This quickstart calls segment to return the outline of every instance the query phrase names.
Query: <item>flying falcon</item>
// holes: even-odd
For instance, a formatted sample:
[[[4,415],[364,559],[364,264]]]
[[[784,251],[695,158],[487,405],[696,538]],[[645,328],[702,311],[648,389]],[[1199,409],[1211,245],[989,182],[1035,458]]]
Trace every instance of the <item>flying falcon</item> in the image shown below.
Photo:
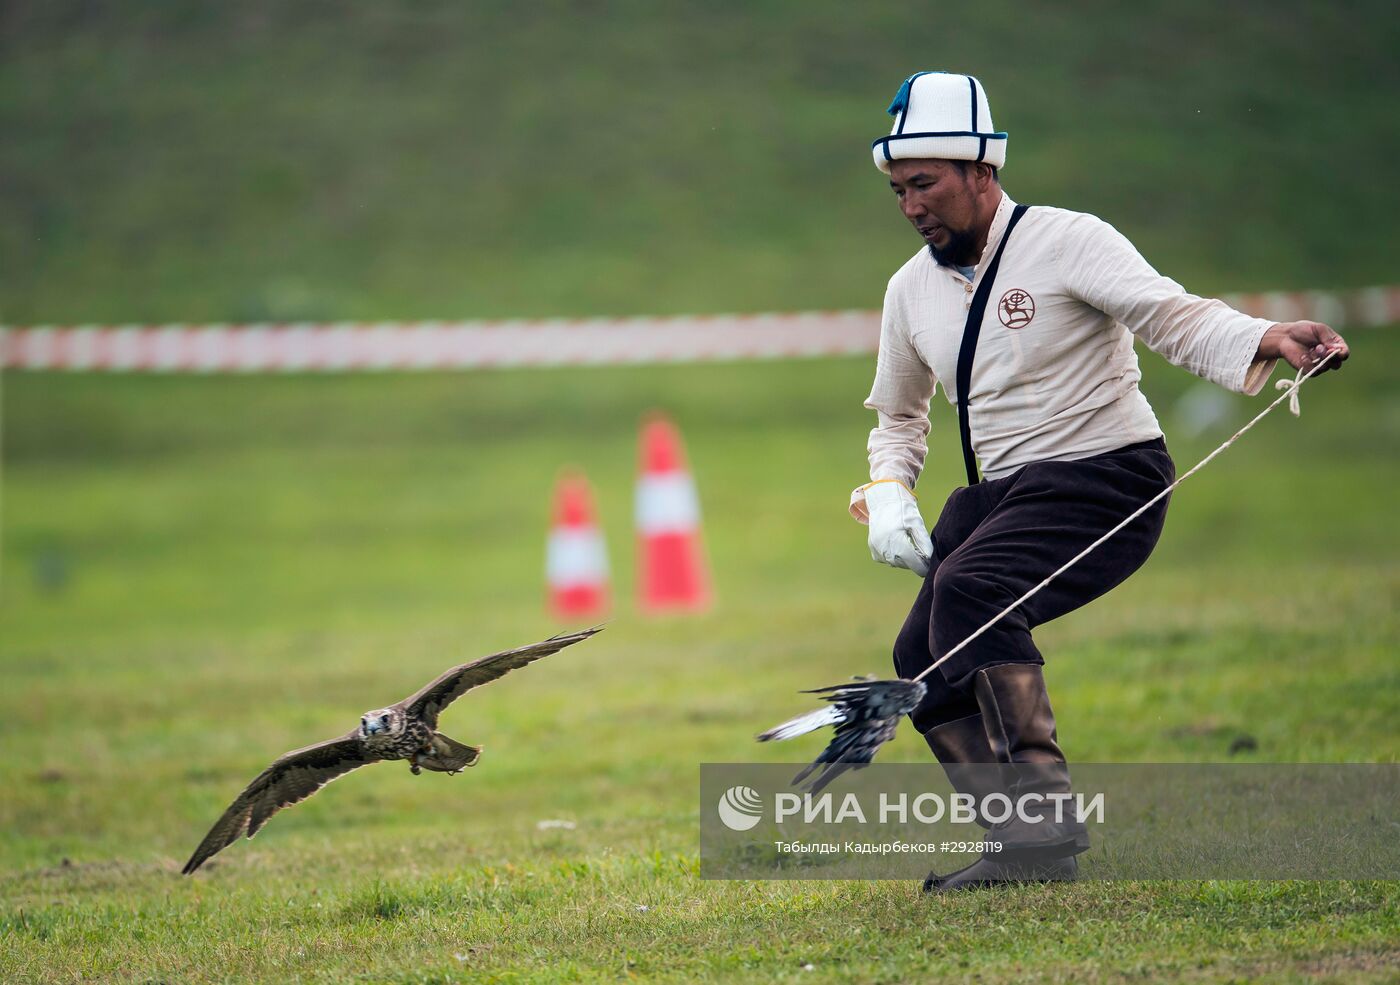
[[[438,718],[443,709],[469,690],[596,634],[602,626],[573,633],[561,634],[535,644],[491,655],[450,669],[416,693],[394,705],[364,713],[358,726],[346,735],[284,754],[249,784],[212,827],[182,870],[187,876],[242,835],[250,838],[280,809],[302,801],[333,780],[361,766],[383,760],[409,760],[411,773],[418,775],[423,768],[453,775],[478,762],[482,748],[463,744],[437,731]]]

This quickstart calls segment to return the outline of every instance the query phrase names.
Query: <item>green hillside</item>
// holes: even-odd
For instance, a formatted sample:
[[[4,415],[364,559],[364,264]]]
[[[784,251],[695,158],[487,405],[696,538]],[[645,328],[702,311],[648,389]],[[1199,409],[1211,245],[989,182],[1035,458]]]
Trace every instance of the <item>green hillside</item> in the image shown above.
[[[931,66],[976,73],[988,86],[998,126],[1011,132],[1005,183],[1015,198],[1098,212],[1125,230],[1158,266],[1199,291],[1357,285],[1395,280],[1387,245],[1400,217],[1400,184],[1387,180],[1399,152],[1400,17],[1392,3],[911,4],[907,3],[412,3],[107,3],[19,1],[0,4],[0,316],[9,323],[139,320],[519,316],[876,306],[886,277],[916,247],[868,158],[868,142],[886,129],[883,108],[906,73]]]

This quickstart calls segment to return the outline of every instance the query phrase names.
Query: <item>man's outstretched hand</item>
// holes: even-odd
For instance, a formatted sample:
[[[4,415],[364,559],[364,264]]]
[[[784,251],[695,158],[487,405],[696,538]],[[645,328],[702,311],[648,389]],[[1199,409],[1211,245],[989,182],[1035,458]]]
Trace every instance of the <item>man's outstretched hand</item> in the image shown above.
[[[1297,321],[1276,324],[1266,331],[1259,344],[1258,357],[1264,359],[1282,358],[1295,369],[1311,370],[1329,351],[1337,354],[1322,372],[1339,369],[1349,355],[1349,349],[1344,339],[1325,324],[1312,321]]]

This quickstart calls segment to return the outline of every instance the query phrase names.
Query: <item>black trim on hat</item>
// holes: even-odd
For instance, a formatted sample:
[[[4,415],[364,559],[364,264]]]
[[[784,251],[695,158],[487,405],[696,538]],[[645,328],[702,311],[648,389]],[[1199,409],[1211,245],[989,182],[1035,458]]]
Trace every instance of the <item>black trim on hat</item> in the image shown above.
[[[978,115],[977,84],[975,78],[969,75],[968,78],[970,90],[971,110],[971,131],[978,132]],[[982,162],[986,152],[986,137],[979,137],[979,148],[977,162]]]
[[[981,140],[978,162],[985,156],[986,142],[990,140],[1007,140],[1008,132],[982,133],[970,131],[940,131],[891,134],[877,139],[870,144],[873,151],[877,146],[881,148],[886,161],[893,161],[889,147],[890,143],[896,140],[932,137],[977,137]]]

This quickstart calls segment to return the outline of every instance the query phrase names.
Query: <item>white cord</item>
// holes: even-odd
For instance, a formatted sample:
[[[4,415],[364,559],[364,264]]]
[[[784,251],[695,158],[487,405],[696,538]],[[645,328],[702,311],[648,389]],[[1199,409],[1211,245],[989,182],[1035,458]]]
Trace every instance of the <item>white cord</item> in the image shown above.
[[[1276,389],[1286,391],[1255,417],[1192,468],[1050,575],[1003,610],[915,677],[913,681],[920,681],[991,628],[1004,617],[1035,595],[1062,574],[1170,493],[1183,482],[1219,455],[1284,401],[1288,401],[1291,414],[1300,416],[1298,391],[1302,383],[1322,369],[1335,353],[1330,351],[1306,373],[1300,368],[1293,381],[1279,380],[1275,385]]]

